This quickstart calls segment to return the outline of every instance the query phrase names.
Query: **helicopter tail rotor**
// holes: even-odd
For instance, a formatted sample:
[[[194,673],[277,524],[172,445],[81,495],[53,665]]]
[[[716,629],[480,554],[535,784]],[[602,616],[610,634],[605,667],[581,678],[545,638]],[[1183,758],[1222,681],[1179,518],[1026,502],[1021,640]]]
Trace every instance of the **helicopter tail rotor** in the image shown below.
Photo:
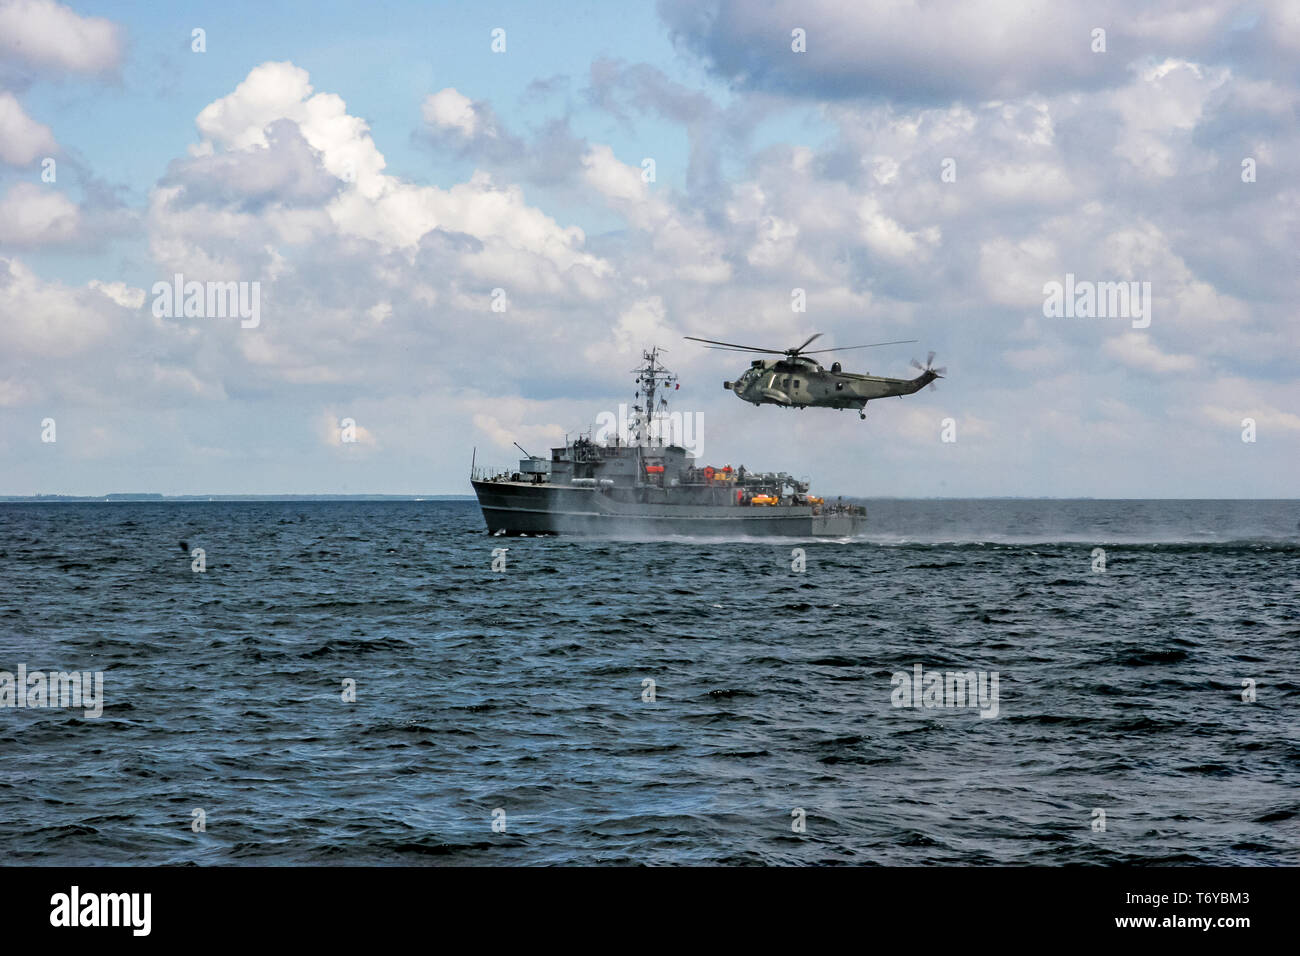
[[[942,367],[934,368],[933,363],[936,354],[934,351],[930,351],[927,356],[924,366],[915,358],[911,360],[910,365],[924,374],[931,376],[928,384],[931,389],[935,390],[934,379],[946,377],[947,367]]]

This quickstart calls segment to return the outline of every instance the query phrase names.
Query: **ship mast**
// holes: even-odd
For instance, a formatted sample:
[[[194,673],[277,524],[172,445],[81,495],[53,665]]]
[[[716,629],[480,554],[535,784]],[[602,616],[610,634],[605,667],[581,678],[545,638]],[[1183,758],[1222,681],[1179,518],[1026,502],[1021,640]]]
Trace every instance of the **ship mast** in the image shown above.
[[[657,396],[660,390],[676,384],[677,376],[666,369],[659,360],[660,348],[656,346],[643,353],[643,365],[633,371],[637,376],[638,389],[636,397],[637,403],[632,406],[634,414],[630,422],[630,443],[638,446],[649,444],[652,438],[652,422],[666,413],[668,403],[667,398]],[[645,397],[644,407],[640,402],[643,392]],[[663,444],[663,436],[659,435],[659,443]]]

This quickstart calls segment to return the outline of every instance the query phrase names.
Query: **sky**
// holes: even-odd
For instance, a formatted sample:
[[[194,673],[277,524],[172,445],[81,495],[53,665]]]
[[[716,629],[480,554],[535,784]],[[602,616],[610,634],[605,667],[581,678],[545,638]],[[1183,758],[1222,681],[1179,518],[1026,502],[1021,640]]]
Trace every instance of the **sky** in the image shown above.
[[[1300,378],[1296,358],[1300,267],[1300,5],[1288,0],[863,2],[800,0],[662,0],[658,3],[115,3],[0,0],[0,494],[469,493],[469,464],[514,465],[516,441],[536,454],[631,401],[640,350],[657,344],[680,379],[672,409],[700,418],[705,462],[810,476],[817,492],[871,496],[1296,497],[1300,466]],[[843,353],[846,369],[907,378],[929,350],[948,373],[935,389],[868,404],[865,422],[852,411],[749,406],[721,387],[746,367],[748,355],[702,349],[685,335],[785,349],[819,331],[821,348],[915,338],[916,344]],[[1052,284],[1062,289],[1132,289],[1127,310],[1104,296],[1052,309]],[[243,314],[210,314],[225,291],[243,292]]]

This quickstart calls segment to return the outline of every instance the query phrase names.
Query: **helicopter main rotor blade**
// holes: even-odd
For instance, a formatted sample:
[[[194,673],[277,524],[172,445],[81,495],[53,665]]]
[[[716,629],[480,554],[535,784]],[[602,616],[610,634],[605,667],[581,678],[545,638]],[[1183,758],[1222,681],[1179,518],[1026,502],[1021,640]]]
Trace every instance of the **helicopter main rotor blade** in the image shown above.
[[[822,354],[828,352],[858,349],[891,345],[898,344],[907,344],[914,343],[919,340],[902,340],[898,341],[847,347],[840,347],[827,349],[815,350],[801,354]]]
[[[782,351],[751,348],[743,348],[710,345],[704,346],[706,349],[730,351],[735,351],[758,352],[772,354],[787,354]]]
[[[799,346],[793,349],[788,350],[788,354],[798,355],[802,353],[804,349],[816,339],[821,337],[822,333],[815,333]]]
[[[750,351],[764,352],[778,354],[784,354],[785,350],[774,350],[723,342],[715,340],[710,340],[689,336],[683,338],[704,343],[709,343],[716,346],[725,346],[736,349]]]

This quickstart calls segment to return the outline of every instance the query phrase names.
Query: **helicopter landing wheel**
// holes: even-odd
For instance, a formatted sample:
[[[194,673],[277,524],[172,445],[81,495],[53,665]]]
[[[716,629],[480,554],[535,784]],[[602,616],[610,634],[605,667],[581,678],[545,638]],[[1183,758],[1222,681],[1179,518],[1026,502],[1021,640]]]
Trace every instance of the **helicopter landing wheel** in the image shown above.
[[[866,416],[865,411],[859,411],[859,416],[861,420],[865,420]]]

